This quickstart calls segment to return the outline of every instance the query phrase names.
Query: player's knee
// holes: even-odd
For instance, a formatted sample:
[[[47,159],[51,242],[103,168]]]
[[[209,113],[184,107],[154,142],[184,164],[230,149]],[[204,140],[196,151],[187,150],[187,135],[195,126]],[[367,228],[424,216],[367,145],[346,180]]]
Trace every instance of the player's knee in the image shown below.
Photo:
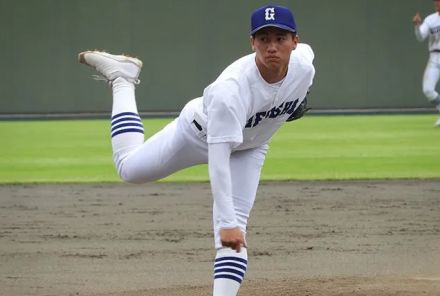
[[[138,179],[124,176],[120,176],[121,180],[125,182],[125,183],[134,184],[140,184],[144,183],[144,182]]]
[[[423,90],[424,95],[431,101],[437,98],[438,94],[435,90],[430,88],[424,87]]]
[[[146,182],[144,177],[139,171],[137,167],[130,163],[127,163],[127,159],[125,158],[119,157],[119,155],[115,153],[114,157],[114,161],[116,170],[121,180],[127,183],[135,184],[139,184],[144,183]]]
[[[122,169],[121,169],[117,171],[121,180],[127,183],[134,184],[141,184],[146,182],[145,178],[142,178],[136,174],[133,174],[132,172]]]

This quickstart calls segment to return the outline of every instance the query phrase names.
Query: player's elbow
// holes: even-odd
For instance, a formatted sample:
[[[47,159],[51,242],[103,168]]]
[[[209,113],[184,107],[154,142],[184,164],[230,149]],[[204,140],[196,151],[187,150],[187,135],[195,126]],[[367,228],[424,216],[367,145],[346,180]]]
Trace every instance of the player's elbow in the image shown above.
[[[422,42],[427,38],[427,34],[423,34],[420,29],[420,27],[415,27],[415,35],[416,39],[420,42]]]

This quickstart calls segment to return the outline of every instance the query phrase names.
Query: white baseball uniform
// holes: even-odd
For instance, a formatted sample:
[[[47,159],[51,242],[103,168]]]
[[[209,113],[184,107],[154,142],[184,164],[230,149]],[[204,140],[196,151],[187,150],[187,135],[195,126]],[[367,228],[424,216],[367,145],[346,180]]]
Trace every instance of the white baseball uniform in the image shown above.
[[[216,248],[221,248],[219,229],[239,227],[245,234],[248,217],[254,202],[261,171],[270,139],[305,98],[312,83],[315,71],[312,63],[314,56],[312,49],[307,44],[298,44],[297,48],[292,52],[286,77],[279,83],[269,84],[262,77],[255,63],[255,54],[248,55],[238,60],[225,69],[215,82],[205,89],[202,97],[191,100],[183,109],[180,115],[163,129],[143,143],[143,128],[136,109],[133,84],[118,78],[113,83],[112,143],[115,163],[119,174],[124,181],[140,183],[161,179],[181,169],[197,164],[208,163],[214,201],[213,210],[213,221]]]
[[[296,49],[291,52],[286,76],[282,80],[272,84],[267,83],[261,75],[256,63],[256,54],[250,54],[234,62],[210,85],[204,91],[202,97],[194,99],[187,103],[177,118],[145,142],[143,124],[138,114],[135,97],[135,87],[142,64],[140,60],[128,57],[93,51],[80,53],[79,61],[95,68],[100,75],[112,85],[113,94],[112,126],[111,131],[114,163],[121,178],[127,182],[140,183],[161,179],[181,169],[197,164],[208,163],[213,199],[213,222],[216,252],[214,263],[214,273],[213,296],[236,296],[247,269],[247,247],[237,246],[236,250],[228,246],[223,247],[220,237],[220,230],[238,228],[245,234],[248,218],[254,202],[262,168],[270,139],[285,121],[297,118],[304,112],[306,96],[313,80],[315,72],[313,64],[314,54],[310,46],[298,43]],[[292,33],[292,38],[296,33],[296,26],[293,14],[286,6],[265,6],[255,10],[251,17],[251,35],[267,27],[273,27]]]
[[[429,36],[429,45],[430,57],[427,64],[424,75],[423,80],[423,92],[430,102],[440,107],[440,100],[439,93],[435,89],[438,82],[440,78],[440,14],[437,12],[426,17],[421,25],[415,27],[415,34],[417,39],[422,42]]]

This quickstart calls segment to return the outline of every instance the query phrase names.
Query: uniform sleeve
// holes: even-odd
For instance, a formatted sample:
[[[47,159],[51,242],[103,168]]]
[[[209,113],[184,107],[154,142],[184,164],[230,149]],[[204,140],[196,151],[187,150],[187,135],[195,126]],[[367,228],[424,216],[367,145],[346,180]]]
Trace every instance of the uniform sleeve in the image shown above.
[[[212,86],[204,96],[206,96],[207,102],[207,140],[208,144],[223,143],[230,143],[234,149],[243,142],[243,130],[246,123],[246,109],[240,99],[238,88],[233,82],[224,82]]]
[[[230,166],[231,145],[227,143],[208,144],[208,166],[212,192],[215,205],[217,210],[216,219],[219,219],[218,224],[219,228],[234,228],[238,226],[232,196],[232,186]]]
[[[298,55],[301,59],[305,59],[306,60],[312,64],[315,56],[313,50],[310,45],[309,45],[305,43],[298,43],[296,49],[291,53],[294,55]]]
[[[304,67],[304,75],[309,75],[310,78],[309,89],[312,85],[315,74],[315,69],[313,63],[313,61],[315,57],[313,49],[308,44],[302,43],[298,43],[297,47],[296,49],[292,51],[292,56],[301,62],[301,63]]]
[[[415,26],[415,33],[417,40],[421,42],[427,38],[429,34],[429,25],[427,19],[425,19],[423,23],[419,26]]]

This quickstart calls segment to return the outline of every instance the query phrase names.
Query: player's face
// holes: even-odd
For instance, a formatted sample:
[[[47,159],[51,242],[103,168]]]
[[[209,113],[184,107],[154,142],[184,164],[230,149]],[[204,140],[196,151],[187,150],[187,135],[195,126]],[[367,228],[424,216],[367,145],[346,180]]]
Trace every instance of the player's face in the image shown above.
[[[439,12],[440,12],[440,0],[434,0],[433,3],[434,1],[434,6],[436,11]]]
[[[285,30],[273,27],[267,27],[257,32],[251,39],[252,48],[256,53],[256,62],[264,67],[275,71],[287,67],[291,53],[296,47],[299,39],[291,33]]]

